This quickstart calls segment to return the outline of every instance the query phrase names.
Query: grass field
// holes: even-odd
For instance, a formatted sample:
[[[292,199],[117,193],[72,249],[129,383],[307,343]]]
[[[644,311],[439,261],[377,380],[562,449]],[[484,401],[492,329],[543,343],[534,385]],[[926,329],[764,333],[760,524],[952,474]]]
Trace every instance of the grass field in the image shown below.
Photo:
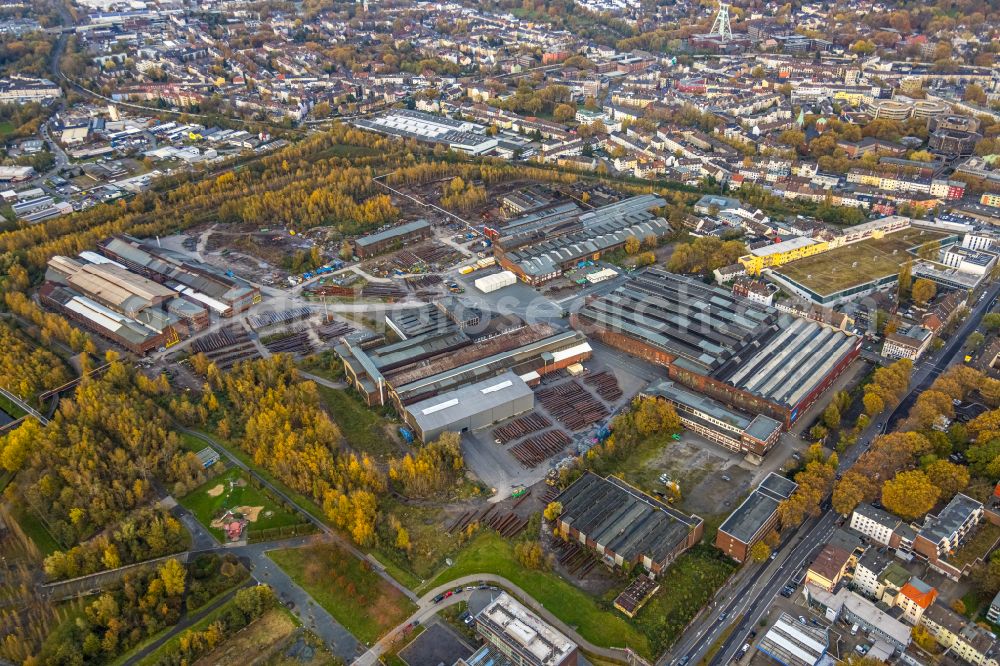
[[[17,129],[11,121],[0,121],[0,137],[5,137],[13,132]]]
[[[366,562],[356,558],[332,544],[319,544],[312,547],[271,551],[267,555],[340,623],[361,641],[373,642],[406,619],[415,609],[415,605],[397,589],[374,572]]]
[[[184,450],[196,453],[209,446],[207,443],[191,434],[184,432],[177,432],[178,437],[181,446]],[[211,472],[211,469],[207,471]]]
[[[922,229],[910,228],[887,235],[879,239],[870,239],[835,249],[778,267],[774,271],[821,295],[826,295],[880,278],[898,274],[902,264],[914,257],[909,251],[927,243],[945,238],[945,234]]]
[[[467,575],[486,573],[502,576],[521,588],[569,626],[574,627],[583,638],[600,647],[622,647],[627,645],[641,654],[651,658],[650,640],[638,628],[613,611],[602,610],[597,600],[553,573],[526,569],[516,561],[511,543],[492,531],[484,531],[475,537],[454,559],[454,564],[425,586],[429,589]]]
[[[282,648],[285,640],[295,631],[297,625],[290,613],[280,606],[271,610],[242,630],[235,634],[210,653],[199,659],[200,662],[217,666],[241,666],[247,663],[249,654],[255,660],[268,658]]]
[[[19,419],[26,415],[26,412],[19,406],[5,396],[0,395],[0,411],[4,412],[14,420]]]
[[[387,498],[384,507],[385,513],[395,516],[408,530],[413,547],[407,561],[403,555],[395,555],[391,558],[389,553],[378,558],[383,564],[387,560],[400,559],[397,564],[412,570],[421,579],[430,578],[442,564],[444,560],[458,544],[457,538],[447,533],[442,527],[441,511],[437,507],[421,505],[410,505],[398,502],[391,498]]]
[[[254,507],[263,507],[256,521],[250,524],[250,529],[260,530],[293,525],[304,521],[304,517],[287,510],[265,492],[251,485],[247,476],[239,469],[233,468],[201,485],[179,501],[181,505],[190,510],[200,522],[204,525],[219,539],[223,538],[222,530],[211,526],[212,520],[222,515],[225,510],[241,506]]]
[[[325,405],[351,447],[378,457],[398,453],[400,448],[398,444],[386,434],[385,421],[363,403],[357,395],[351,391],[318,386],[319,391]]]
[[[41,553],[46,556],[58,550],[62,550],[62,547],[50,533],[41,520],[31,510],[20,508],[14,509],[14,516],[25,533],[34,543]]]
[[[678,639],[689,622],[708,601],[736,568],[735,563],[710,546],[702,544],[695,547],[680,556],[660,579],[661,589],[647,603],[638,614],[634,621],[649,640],[654,654],[659,654]]]

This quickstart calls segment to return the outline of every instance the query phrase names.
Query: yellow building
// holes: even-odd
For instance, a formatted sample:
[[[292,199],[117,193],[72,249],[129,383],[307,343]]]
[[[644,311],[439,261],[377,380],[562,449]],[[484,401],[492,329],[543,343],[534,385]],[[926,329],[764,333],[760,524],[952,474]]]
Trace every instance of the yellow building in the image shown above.
[[[865,99],[866,95],[862,92],[856,91],[839,90],[833,93],[833,100],[845,102],[851,106],[855,107],[860,106]]]
[[[1000,193],[985,193],[981,196],[980,203],[984,205],[996,207],[1000,207]]]
[[[739,261],[751,275],[759,275],[764,269],[778,266],[824,252],[830,248],[827,242],[805,237],[797,237],[789,240],[774,244],[765,246],[752,250],[750,254],[740,257]]]

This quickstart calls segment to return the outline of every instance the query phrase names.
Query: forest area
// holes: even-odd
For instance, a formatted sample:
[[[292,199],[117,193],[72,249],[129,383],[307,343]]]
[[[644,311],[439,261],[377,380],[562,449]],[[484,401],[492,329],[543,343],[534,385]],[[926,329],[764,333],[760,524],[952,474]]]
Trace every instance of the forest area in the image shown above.
[[[448,433],[405,456],[390,459],[385,467],[377,464],[364,450],[353,446],[327,412],[314,382],[301,380],[290,356],[278,355],[271,358],[240,363],[224,375],[204,358],[194,357],[191,366],[206,377],[205,387],[197,404],[184,397],[171,399],[169,408],[184,424],[205,427],[250,456],[255,464],[267,470],[290,489],[306,497],[322,510],[323,517],[349,535],[360,546],[378,546],[396,554],[405,563],[412,545],[408,529],[385,508],[391,494],[415,498],[444,498],[452,491],[465,469],[456,434]]]

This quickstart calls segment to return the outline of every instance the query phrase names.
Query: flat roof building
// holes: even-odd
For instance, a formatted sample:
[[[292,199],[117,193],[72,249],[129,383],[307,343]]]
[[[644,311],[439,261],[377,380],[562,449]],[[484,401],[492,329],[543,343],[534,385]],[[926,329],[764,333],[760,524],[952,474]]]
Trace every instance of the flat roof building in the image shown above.
[[[459,433],[478,430],[531,410],[534,406],[534,393],[522,379],[509,371],[496,377],[462,387],[407,406],[404,416],[406,423],[412,427],[421,441],[428,442],[447,431]]]
[[[749,556],[750,549],[767,535],[777,524],[779,507],[782,501],[786,500],[798,486],[795,482],[772,471],[760,484],[723,523],[718,530],[715,542],[716,547],[738,562],[744,562]]]
[[[705,525],[699,516],[689,516],[646,494],[613,476],[602,478],[587,471],[583,476],[561,493],[556,499],[563,508],[556,525],[564,537],[578,542],[602,555],[603,561],[610,566],[641,565],[654,577],[662,573],[680,554],[700,541]]]
[[[743,414],[712,398],[696,393],[677,383],[669,380],[657,380],[641,392],[645,396],[665,400],[673,406],[683,425],[712,441],[733,451],[747,454],[758,459],[769,451],[778,440],[782,429],[782,423],[762,414],[754,416]]]
[[[485,126],[419,111],[406,109],[394,109],[372,118],[360,118],[353,120],[353,124],[364,129],[401,138],[412,138],[420,141],[443,144],[456,151],[474,155],[483,155],[497,148],[498,140],[487,135]]]
[[[888,614],[866,599],[842,586],[835,594],[807,582],[805,587],[809,602],[824,609],[826,618],[832,622],[842,618],[848,624],[858,624],[860,629],[873,640],[883,639],[891,645],[895,650],[904,651],[911,641],[911,631],[909,626]]]
[[[515,666],[576,666],[578,657],[578,646],[504,591],[475,616],[477,631],[487,643],[499,652],[502,660]],[[479,663],[474,655],[468,659],[468,663]]]
[[[827,630],[802,624],[783,611],[775,623],[758,643],[757,650],[785,666],[816,666],[826,657],[829,643]]]

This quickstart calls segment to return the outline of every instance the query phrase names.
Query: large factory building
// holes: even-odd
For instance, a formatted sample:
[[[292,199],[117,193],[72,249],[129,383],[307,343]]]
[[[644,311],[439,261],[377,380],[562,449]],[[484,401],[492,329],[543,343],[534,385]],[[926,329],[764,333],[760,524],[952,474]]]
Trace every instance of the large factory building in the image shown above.
[[[861,338],[811,320],[799,319],[770,307],[739,299],[728,291],[652,267],[641,272],[609,294],[592,300],[570,318],[575,328],[606,343],[667,368],[670,379],[748,414],[766,414],[789,427],[833,382],[860,353]]]

